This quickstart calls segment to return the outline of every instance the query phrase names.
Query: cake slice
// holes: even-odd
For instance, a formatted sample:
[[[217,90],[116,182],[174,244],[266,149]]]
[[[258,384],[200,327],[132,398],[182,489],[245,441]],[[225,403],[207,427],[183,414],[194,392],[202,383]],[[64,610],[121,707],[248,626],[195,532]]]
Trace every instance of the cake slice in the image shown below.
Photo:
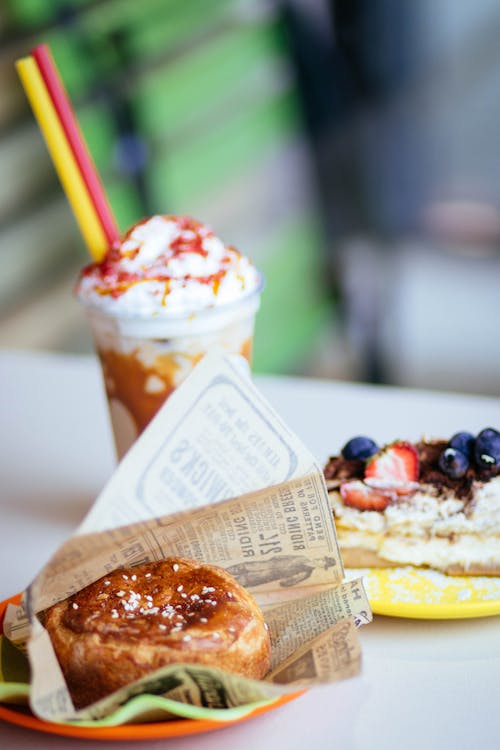
[[[458,433],[448,440],[423,439],[417,443],[398,440],[381,448],[368,437],[355,437],[344,446],[340,455],[331,457],[325,467],[324,472],[344,563],[347,568],[372,567],[392,567],[406,565],[431,568],[452,575],[500,575],[500,432],[488,427],[476,436],[466,432]]]

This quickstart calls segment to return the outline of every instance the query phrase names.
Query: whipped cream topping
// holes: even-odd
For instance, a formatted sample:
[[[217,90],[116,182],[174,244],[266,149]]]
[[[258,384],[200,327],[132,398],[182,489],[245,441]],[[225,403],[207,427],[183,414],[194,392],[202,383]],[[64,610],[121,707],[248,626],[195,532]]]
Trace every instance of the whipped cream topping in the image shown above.
[[[188,217],[157,215],[135,224],[127,233],[119,246],[111,248],[102,262],[92,264],[83,269],[77,284],[76,293],[82,301],[105,310],[110,314],[152,316],[187,315],[207,308],[223,306],[235,302],[259,289],[261,284],[261,275],[252,263],[235,248],[224,244],[207,226]]]

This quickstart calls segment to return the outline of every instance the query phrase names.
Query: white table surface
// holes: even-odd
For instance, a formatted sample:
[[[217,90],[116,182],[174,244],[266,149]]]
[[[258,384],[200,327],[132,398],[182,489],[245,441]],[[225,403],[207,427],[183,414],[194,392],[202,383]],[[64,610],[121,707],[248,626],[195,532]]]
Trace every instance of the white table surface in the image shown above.
[[[242,750],[268,747],[274,750],[318,748],[405,750],[416,748],[500,748],[500,713],[498,707],[500,676],[500,617],[447,621],[422,621],[375,616],[374,622],[360,630],[363,652],[363,674],[351,680],[310,691],[296,701],[254,719],[218,731],[183,738],[118,743],[121,748],[157,748],[171,746],[183,750],[214,750],[222,744]],[[0,411],[2,434],[0,457],[1,502],[0,593],[2,599],[23,589],[48,557],[74,529],[113,470],[114,459],[99,371],[95,359],[24,352],[0,352]],[[290,378],[260,377],[256,382],[277,411],[322,462],[354,434],[365,433],[381,442],[397,438],[416,439],[422,435],[447,436],[462,428],[475,432],[485,426],[500,426],[500,399]],[[77,740],[42,734],[0,722],[0,748],[66,748],[74,742],[80,749],[109,746],[109,742]]]

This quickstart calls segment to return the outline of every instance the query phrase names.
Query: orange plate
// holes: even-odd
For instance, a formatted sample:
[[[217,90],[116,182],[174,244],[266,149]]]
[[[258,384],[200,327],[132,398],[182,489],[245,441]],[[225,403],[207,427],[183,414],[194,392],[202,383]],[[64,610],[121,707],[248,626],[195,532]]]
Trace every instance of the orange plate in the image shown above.
[[[47,722],[40,719],[22,709],[13,708],[0,704],[0,719],[16,725],[52,734],[88,739],[113,740],[138,740],[177,737],[211,731],[228,727],[272,710],[298,697],[303,693],[299,692],[277,698],[272,704],[258,707],[245,716],[224,722],[202,719],[197,720],[185,719],[167,720],[163,722],[121,725],[109,727],[91,727]],[[0,603],[0,626],[2,625],[6,607],[8,603],[20,603],[20,594],[11,598]]]

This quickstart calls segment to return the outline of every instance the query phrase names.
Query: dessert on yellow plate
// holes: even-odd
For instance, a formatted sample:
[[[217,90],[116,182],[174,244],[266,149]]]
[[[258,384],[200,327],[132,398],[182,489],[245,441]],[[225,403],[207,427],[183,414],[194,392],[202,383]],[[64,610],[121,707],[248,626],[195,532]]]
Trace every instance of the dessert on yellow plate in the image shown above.
[[[457,433],[449,441],[424,439],[416,443],[399,440],[380,448],[370,437],[358,436],[347,442],[340,455],[329,458],[324,471],[345,567],[391,567],[407,565],[431,568],[452,575],[500,575],[500,432],[488,427],[476,436],[466,432]]]

